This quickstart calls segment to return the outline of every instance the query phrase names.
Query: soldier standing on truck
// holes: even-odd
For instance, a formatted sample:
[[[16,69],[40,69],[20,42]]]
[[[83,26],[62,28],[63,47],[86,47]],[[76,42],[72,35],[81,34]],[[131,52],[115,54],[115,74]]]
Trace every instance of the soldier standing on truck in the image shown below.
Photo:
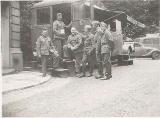
[[[99,69],[97,70],[101,70],[100,71],[99,75],[101,75],[95,78],[98,78],[96,79],[101,78],[102,80],[109,79],[112,77],[111,66],[111,52],[112,50],[110,45],[110,41],[114,41],[112,40],[112,36],[110,32],[107,28],[107,25],[103,22],[102,21],[100,27],[103,33],[100,39],[101,40],[97,40],[97,44],[96,53],[99,54],[99,52],[101,56],[101,60],[99,60],[101,63],[102,64],[98,66]],[[103,73],[103,67],[105,67],[105,73]],[[103,77],[104,75],[104,79]]]
[[[54,45],[59,54],[62,59],[63,55],[63,44],[65,41],[65,37],[66,39],[65,35],[66,37],[65,32],[65,28],[70,28],[72,24],[72,22],[70,22],[70,24],[66,26],[62,20],[62,13],[57,13],[57,21],[56,19],[53,23],[53,33],[54,41]]]

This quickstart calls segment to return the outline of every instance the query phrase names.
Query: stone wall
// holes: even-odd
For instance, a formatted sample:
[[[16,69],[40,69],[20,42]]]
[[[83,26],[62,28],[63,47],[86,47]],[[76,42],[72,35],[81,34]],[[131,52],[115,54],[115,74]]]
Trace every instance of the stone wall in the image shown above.
[[[3,1],[1,5],[2,5],[2,28],[1,26],[2,30],[2,62],[3,68],[15,68],[19,70],[22,70],[23,68],[23,60],[21,48],[20,43],[21,43],[20,38],[20,5],[19,1]]]
[[[14,2],[9,2],[11,3],[10,14],[10,45],[11,43],[10,47],[11,59],[10,57],[11,61],[11,65],[9,66],[16,68],[20,69],[20,71],[23,67],[23,59],[22,52],[20,46],[21,48],[20,41],[20,3],[17,1],[12,1]]]

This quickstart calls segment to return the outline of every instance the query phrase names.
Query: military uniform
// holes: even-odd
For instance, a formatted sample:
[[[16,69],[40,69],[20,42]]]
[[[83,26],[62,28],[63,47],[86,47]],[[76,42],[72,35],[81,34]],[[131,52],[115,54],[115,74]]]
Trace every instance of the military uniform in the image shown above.
[[[82,68],[83,76],[85,76],[86,69],[86,65],[87,61],[89,65],[89,70],[90,76],[92,76],[94,67],[94,53],[95,55],[94,50],[95,48],[94,43],[95,45],[94,40],[94,35],[90,33],[85,35],[84,36],[84,48],[83,53],[82,64]]]
[[[53,23],[53,32],[54,42],[53,43],[61,58],[63,54],[62,48],[63,50],[63,45],[65,37],[65,32],[64,27],[65,25],[63,21],[55,20]]]
[[[101,45],[99,45],[100,43],[101,38],[103,34],[102,29],[101,31],[100,27],[97,27],[96,33],[94,37],[95,46],[96,52],[96,57],[98,69],[98,72],[99,76],[103,76],[103,72],[102,65],[103,67],[102,63],[101,58],[102,60],[101,55]]]
[[[99,70],[101,70],[100,74],[103,75],[103,67],[104,65],[105,69],[105,76],[107,77],[111,77],[111,55],[112,47],[110,45],[110,41],[114,41],[112,40],[112,36],[111,33],[107,30],[105,30],[101,38],[100,39],[99,41],[98,39],[97,46],[99,48],[97,48],[101,55],[101,63],[102,61],[103,66],[102,66],[98,67],[102,69]]]
[[[76,35],[71,35],[73,34],[69,35],[67,42],[67,45],[64,45],[63,49],[64,51],[64,58],[71,59],[75,58],[76,62],[75,63],[76,72],[79,73],[80,73],[80,68],[82,57],[82,52],[83,48],[82,43],[82,39],[81,35],[77,33]],[[75,47],[75,49],[73,50],[71,50],[71,47]]]
[[[43,74],[45,77],[47,70],[47,62],[50,51],[50,50],[53,46],[53,44],[50,38],[49,37],[39,36],[39,38],[37,40],[36,44],[37,54],[40,55],[41,55],[42,69]]]

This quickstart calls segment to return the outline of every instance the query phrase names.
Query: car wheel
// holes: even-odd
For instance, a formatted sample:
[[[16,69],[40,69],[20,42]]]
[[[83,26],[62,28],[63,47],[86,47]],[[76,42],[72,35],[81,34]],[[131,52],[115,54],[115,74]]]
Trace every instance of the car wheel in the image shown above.
[[[160,52],[153,52],[152,55],[152,59],[156,60],[160,59]]]

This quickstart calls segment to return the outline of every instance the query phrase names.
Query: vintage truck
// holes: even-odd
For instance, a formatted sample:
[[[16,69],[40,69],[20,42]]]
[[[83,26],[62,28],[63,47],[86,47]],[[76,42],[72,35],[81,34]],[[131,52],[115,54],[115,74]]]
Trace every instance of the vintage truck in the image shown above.
[[[33,49],[35,47],[35,43],[42,30],[43,26],[47,27],[49,32],[50,37],[53,38],[53,25],[53,21],[56,20],[56,14],[60,12],[63,14],[63,20],[66,25],[70,23],[72,20],[72,26],[76,27],[77,28],[79,32],[83,32],[84,25],[89,24],[93,21],[95,20],[100,21],[102,21],[110,25],[111,28],[116,26],[116,29],[122,33],[122,26],[123,28],[126,24],[126,20],[125,15],[123,12],[115,12],[109,11],[104,8],[96,6],[93,2],[84,0],[44,0],[44,1],[34,4],[32,11],[31,30],[32,28],[32,41],[33,41],[32,45]],[[122,53],[123,43],[123,38],[121,34],[119,37],[115,38],[114,43],[115,47],[112,54],[113,63],[117,63],[120,65],[128,65],[133,64],[133,60],[130,60],[128,54],[124,54]],[[67,41],[67,37],[70,33],[70,29],[66,29],[66,39]]]

